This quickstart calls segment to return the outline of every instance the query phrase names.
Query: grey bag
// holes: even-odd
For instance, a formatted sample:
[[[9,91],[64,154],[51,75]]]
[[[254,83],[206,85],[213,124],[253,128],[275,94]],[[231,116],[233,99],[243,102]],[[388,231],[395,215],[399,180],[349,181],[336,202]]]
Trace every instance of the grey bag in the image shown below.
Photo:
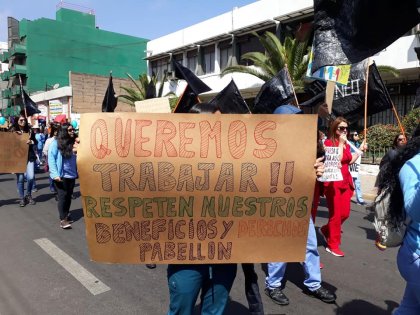
[[[386,192],[383,192],[377,196],[374,202],[373,208],[374,210],[374,220],[373,224],[377,233],[377,237],[376,244],[380,249],[384,249],[388,247],[396,247],[401,245],[406,231],[407,226],[410,221],[407,217],[406,220],[399,221],[391,220],[388,212],[390,199],[390,194]]]

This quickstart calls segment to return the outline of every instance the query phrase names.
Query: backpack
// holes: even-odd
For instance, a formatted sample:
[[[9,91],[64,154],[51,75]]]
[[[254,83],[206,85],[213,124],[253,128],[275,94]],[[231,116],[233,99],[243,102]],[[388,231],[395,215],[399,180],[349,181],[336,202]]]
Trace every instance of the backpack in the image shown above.
[[[376,197],[373,205],[374,215],[374,220],[373,224],[375,228],[377,234],[376,245],[379,249],[384,250],[388,247],[396,247],[401,245],[406,231],[407,226],[410,221],[407,217],[405,220],[401,220],[397,221],[390,218],[389,212],[390,192],[383,191]]]

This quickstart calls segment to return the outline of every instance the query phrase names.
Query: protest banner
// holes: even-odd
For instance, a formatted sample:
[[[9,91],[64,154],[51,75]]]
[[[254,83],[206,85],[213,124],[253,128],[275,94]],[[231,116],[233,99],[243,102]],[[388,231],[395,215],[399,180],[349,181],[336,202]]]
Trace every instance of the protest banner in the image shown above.
[[[19,135],[15,133],[9,132],[0,132],[0,173],[24,173],[27,167],[28,149],[29,147],[27,143],[29,136],[28,134]]]
[[[349,170],[353,178],[357,178],[359,177],[359,173],[361,162],[361,156],[358,156],[358,157],[354,163],[349,165]]]
[[[304,261],[305,257],[309,218],[315,182],[314,164],[316,151],[316,115],[153,114],[123,113],[92,113],[81,115],[80,136],[81,141],[78,150],[78,166],[88,245],[91,259],[98,262],[119,263],[171,263],[186,264],[285,261]]]
[[[341,171],[341,160],[340,156],[339,147],[325,147],[324,171],[323,176],[318,179],[321,182],[342,181],[343,179]]]

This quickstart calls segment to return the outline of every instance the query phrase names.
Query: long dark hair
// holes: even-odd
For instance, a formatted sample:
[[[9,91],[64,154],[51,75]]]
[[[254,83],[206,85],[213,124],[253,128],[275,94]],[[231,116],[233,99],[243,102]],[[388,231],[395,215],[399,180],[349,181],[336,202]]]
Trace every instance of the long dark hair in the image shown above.
[[[27,118],[23,115],[22,115],[15,117],[13,126],[11,127],[11,131],[20,131],[21,129],[19,123],[18,124],[19,119],[23,118],[25,121],[25,125],[22,130],[23,132],[28,133],[30,132],[30,130]]]
[[[55,133],[56,131],[57,133],[60,128],[60,125],[55,123],[54,123],[50,125],[51,131],[50,129],[49,137],[54,137]]]
[[[68,158],[72,156],[73,152],[73,146],[75,142],[75,137],[70,137],[68,133],[68,127],[71,125],[65,124],[60,127],[58,131],[57,140],[58,148],[60,152],[64,158]]]
[[[378,187],[380,191],[390,192],[390,196],[389,213],[392,220],[399,221],[405,219],[404,200],[399,178],[399,173],[404,164],[413,157],[420,152],[420,137],[411,138],[406,145],[398,151],[397,155],[391,162],[384,165],[382,180]]]

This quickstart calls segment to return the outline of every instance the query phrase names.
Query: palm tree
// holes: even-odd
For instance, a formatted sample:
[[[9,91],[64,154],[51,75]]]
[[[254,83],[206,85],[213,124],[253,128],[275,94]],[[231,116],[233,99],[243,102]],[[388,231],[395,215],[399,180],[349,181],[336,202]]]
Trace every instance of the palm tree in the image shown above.
[[[282,69],[287,66],[290,76],[296,92],[302,92],[305,84],[304,80],[309,60],[308,55],[311,48],[306,41],[300,41],[287,36],[282,44],[276,35],[270,32],[265,32],[262,37],[253,31],[253,35],[257,36],[265,51],[264,53],[258,52],[249,52],[241,56],[241,60],[248,60],[253,62],[254,66],[252,67],[240,65],[236,65],[225,68],[221,73],[221,76],[234,72],[247,73],[256,76],[265,82],[269,80],[274,76]],[[399,77],[399,72],[397,68],[385,65],[378,65],[377,68],[381,75],[390,75],[394,77]]]
[[[267,31],[261,36],[254,32],[253,33],[259,40],[265,50],[265,53],[257,52],[249,52],[241,56],[241,60],[248,60],[254,63],[253,67],[238,65],[231,66],[224,69],[221,74],[223,76],[226,74],[235,72],[246,73],[253,75],[264,81],[268,81],[282,69],[287,66],[293,85],[297,91],[303,90],[304,83],[303,81],[308,64],[308,45],[307,41],[300,41],[287,36],[282,44],[275,34]]]
[[[156,88],[158,81],[157,76],[153,74],[151,78],[148,77],[147,74],[143,74],[139,75],[139,79],[135,80],[131,75],[127,73],[127,75],[132,82],[135,86],[135,88],[120,86],[127,94],[119,95],[123,102],[135,107],[135,102],[144,100],[148,98],[162,97],[164,83],[168,77],[166,72],[163,77],[160,85],[158,91]]]

